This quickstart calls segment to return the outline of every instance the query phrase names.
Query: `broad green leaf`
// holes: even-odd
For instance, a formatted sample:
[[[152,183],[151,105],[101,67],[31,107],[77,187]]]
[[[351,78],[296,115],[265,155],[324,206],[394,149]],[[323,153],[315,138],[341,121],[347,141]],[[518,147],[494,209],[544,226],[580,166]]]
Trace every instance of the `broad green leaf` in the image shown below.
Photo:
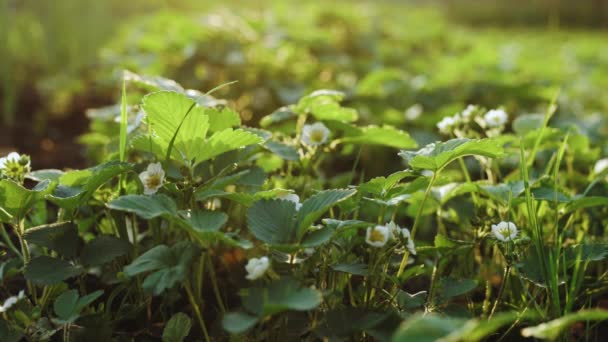
[[[74,321],[77,317],[77,313],[75,313],[76,306],[79,296],[77,290],[68,290],[59,295],[55,301],[53,306],[55,314],[64,322],[70,322]]]
[[[177,215],[177,206],[173,199],[163,194],[156,194],[151,196],[141,195],[128,195],[122,196],[114,200],[107,204],[107,207],[111,209],[133,213],[145,219],[150,219],[161,216],[170,215]]]
[[[403,171],[399,171],[390,175],[386,177],[377,177],[370,180],[364,183],[358,185],[358,190],[361,192],[368,192],[379,196],[383,196],[386,192],[396,185],[403,179],[408,177],[417,176],[417,174],[408,170]]]
[[[285,160],[296,161],[300,158],[299,154],[296,148],[292,146],[275,141],[269,140],[264,143],[264,147],[272,152],[281,158]]]
[[[226,152],[247,146],[257,144],[262,142],[262,139],[258,136],[252,133],[239,129],[233,130],[232,128],[228,128],[213,134],[208,140],[198,139],[191,142],[192,146],[193,158],[198,163],[208,160]]]
[[[212,133],[218,132],[229,128],[236,127],[241,125],[241,120],[239,114],[230,108],[225,107],[221,109],[215,108],[206,108],[205,113],[209,118],[209,131]]]
[[[296,213],[295,204],[289,201],[276,199],[272,200],[263,199],[256,202],[247,210],[247,218],[248,226],[250,230],[256,238],[268,244],[281,244],[293,242],[296,236],[294,224],[294,220]]]
[[[434,143],[430,144],[415,152],[407,151],[400,152],[399,155],[405,159],[412,168],[417,169],[423,169],[435,171],[440,170],[456,159],[466,156],[473,155],[477,155],[492,158],[498,157],[503,153],[503,149],[497,141],[492,139],[484,139],[472,140],[464,139],[454,139],[444,142]]]
[[[347,273],[360,276],[366,276],[369,274],[368,270],[368,266],[367,264],[359,263],[338,263],[340,264],[335,264],[330,267],[335,271]]]
[[[87,266],[95,266],[102,265],[128,253],[131,247],[130,243],[123,239],[120,239],[114,236],[108,235],[102,235],[89,242],[85,245],[80,256],[82,263]]]
[[[380,127],[372,125],[371,126],[361,127],[356,127],[356,130],[348,132],[343,138],[338,140],[337,143],[349,143],[367,145],[378,145],[404,149],[417,147],[416,141],[410,137],[408,133],[397,129],[391,126],[384,126]]]
[[[244,294],[243,301],[244,306],[249,310],[261,316],[265,316],[275,314],[286,310],[307,311],[314,309],[322,302],[322,296],[319,291],[306,287],[302,287],[296,280],[289,278],[284,278],[275,281],[264,287],[251,288]]]
[[[524,181],[516,181],[514,182],[503,183],[495,185],[479,185],[481,192],[491,197],[492,199],[497,200],[504,204],[508,204],[509,198],[513,199],[518,197],[525,192]]]
[[[255,325],[260,319],[257,317],[241,311],[227,313],[224,317],[222,321],[222,325],[225,330],[232,334],[240,334],[245,332]]]
[[[64,173],[59,179],[59,184],[52,194],[47,196],[48,200],[65,209],[74,209],[79,207],[86,203],[96,190],[111,179],[123,173],[128,171],[132,168],[130,164],[115,161],[111,161],[85,170],[77,170]]]
[[[9,220],[11,217],[16,218],[23,218],[31,208],[32,209],[36,202],[42,200],[46,194],[52,190],[51,183],[48,181],[44,181],[40,183],[32,190],[27,189],[11,180],[5,179],[0,180],[0,206],[5,214],[0,214],[0,218],[4,220]]]
[[[188,335],[190,331],[192,324],[190,317],[183,313],[179,312],[172,316],[165,326],[162,337],[162,342],[182,342]]]
[[[564,332],[566,328],[575,323],[581,321],[608,321],[608,310],[602,310],[596,309],[594,310],[582,310],[575,313],[568,314],[557,319],[535,326],[524,328],[521,332],[524,337],[531,337],[543,339],[557,340]]]
[[[326,339],[331,340],[342,340],[359,332],[368,332],[386,319],[390,315],[390,311],[379,312],[364,308],[345,307],[328,311],[325,315],[320,327],[316,328],[319,334]]]
[[[447,299],[461,295],[469,292],[475,289],[478,285],[476,281],[472,279],[462,279],[446,278],[442,278],[439,283],[439,288],[438,292],[439,296],[443,299]]]
[[[199,251],[198,247],[187,241],[182,241],[170,247],[163,245],[156,246],[140,256],[124,268],[125,274],[131,277],[144,272],[153,272],[146,277],[142,285],[143,289],[147,292],[157,295],[161,294],[166,289],[171,288],[185,279],[188,274],[191,262],[193,258]]]
[[[331,90],[318,90],[301,98],[295,108],[296,112],[303,113],[309,113],[319,120],[333,120],[343,122],[352,122],[357,120],[358,116],[357,111],[351,108],[342,107],[339,102],[344,98],[344,94],[340,92]]]
[[[214,211],[198,209],[197,210],[180,212],[180,216],[186,220],[195,230],[203,232],[212,232],[220,230],[224,226],[228,219],[228,217],[225,213],[218,211]]]
[[[572,212],[580,209],[597,206],[604,206],[608,205],[608,197],[588,196],[590,197],[580,197],[575,199],[565,207],[567,212]]]
[[[61,259],[54,258],[47,256],[39,256],[32,259],[25,267],[24,275],[26,279],[40,285],[54,285],[66,279],[79,275],[82,271],[82,269],[73,265],[69,262]]]
[[[79,239],[77,227],[71,222],[60,222],[62,223],[57,223],[34,227],[28,229],[23,237],[30,243],[31,243],[54,250],[66,258],[72,258],[77,255],[79,247]]]
[[[525,136],[527,134],[531,132],[536,131],[543,127],[545,118],[545,115],[541,114],[529,114],[527,115],[522,115],[518,117],[513,121],[512,126],[514,131],[519,135]]]
[[[40,182],[47,180],[52,181],[58,181],[59,179],[64,173],[63,171],[56,169],[44,169],[40,170],[36,170],[31,172],[26,176],[27,178],[35,181]]]
[[[427,291],[422,291],[412,294],[400,290],[397,296],[398,305],[407,310],[414,309],[422,306],[425,304],[427,296]]]
[[[465,319],[458,318],[444,317],[434,314],[425,315],[420,313],[409,317],[403,322],[393,336],[392,341],[395,342],[407,342],[411,341],[422,342],[434,342],[449,335],[451,333],[461,328],[466,321]]]
[[[331,207],[340,202],[355,194],[356,190],[333,189],[322,191],[312,196],[303,202],[297,216],[298,237],[302,236],[305,231]]]
[[[306,234],[303,239],[301,243],[302,247],[316,247],[324,244],[331,240],[334,233],[334,230],[328,227],[325,227],[320,229],[312,231]]]
[[[145,96],[142,101],[142,107],[147,115],[147,119],[154,133],[153,139],[157,142],[164,154],[158,157],[164,158],[171,144],[172,144],[171,156],[176,157],[179,161],[183,162],[192,160],[196,156],[196,151],[199,147],[196,142],[205,138],[209,127],[209,118],[204,108],[198,105],[195,101],[183,94],[171,91],[160,91]]]
[[[264,117],[260,121],[260,127],[264,128],[270,126],[274,124],[280,123],[297,117],[297,113],[293,112],[293,106],[286,106],[280,108],[274,112]]]

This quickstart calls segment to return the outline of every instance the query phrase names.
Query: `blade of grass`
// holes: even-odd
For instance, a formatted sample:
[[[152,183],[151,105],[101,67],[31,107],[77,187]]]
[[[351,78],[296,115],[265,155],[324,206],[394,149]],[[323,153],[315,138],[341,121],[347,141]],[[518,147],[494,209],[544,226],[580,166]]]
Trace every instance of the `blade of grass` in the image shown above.
[[[126,86],[126,82],[123,78],[122,92],[121,99],[121,115],[120,126],[119,145],[119,149],[120,161],[123,162],[126,160],[126,152],[128,125],[127,109]]]

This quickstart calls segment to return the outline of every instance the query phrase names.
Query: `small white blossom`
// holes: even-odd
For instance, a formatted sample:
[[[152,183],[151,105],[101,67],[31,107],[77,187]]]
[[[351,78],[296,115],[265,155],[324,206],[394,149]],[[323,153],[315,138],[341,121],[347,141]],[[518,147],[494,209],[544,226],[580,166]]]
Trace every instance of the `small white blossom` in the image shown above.
[[[0,313],[2,313],[7,312],[9,308],[16,304],[19,300],[23,299],[25,296],[24,290],[21,290],[17,296],[12,296],[6,299],[2,305],[0,305]]]
[[[406,246],[411,255],[416,255],[416,252],[414,242],[412,238],[411,239],[411,234],[409,230],[410,229],[404,228],[401,229],[401,234],[403,237],[407,239],[407,244]]]
[[[492,225],[492,232],[497,239],[504,242],[508,241],[512,241],[517,235],[518,231],[516,225],[512,222],[508,222],[502,221],[496,225]]]
[[[388,227],[386,226],[378,225],[374,227],[368,227],[366,234],[366,242],[370,245],[378,248],[382,247],[386,244],[389,239],[390,235],[391,235]]]
[[[464,121],[468,121],[470,120],[472,115],[475,111],[476,110],[476,106],[469,104],[462,112],[461,114]]]
[[[300,199],[298,195],[296,194],[290,193],[286,193],[288,194],[279,195],[278,197],[279,199],[289,201],[294,203],[295,205],[296,210],[298,210],[299,211],[302,206],[302,203],[300,203]]]
[[[508,115],[507,114],[504,110],[500,109],[495,109],[488,111],[484,116],[484,120],[487,126],[490,127],[500,127],[504,126],[508,119]]]
[[[303,143],[309,146],[318,146],[323,144],[327,141],[330,131],[322,122],[318,122],[311,125],[304,125],[302,131],[302,135],[301,139]]]
[[[452,129],[456,126],[458,125],[459,121],[458,122],[458,117],[453,117],[447,116],[449,117],[444,117],[441,121],[437,123],[437,127],[441,133],[447,134],[451,133]]]
[[[405,115],[405,119],[409,121],[413,121],[420,117],[420,116],[423,112],[423,107],[422,105],[417,103],[413,105],[406,109],[404,115]]]
[[[264,256],[260,258],[254,258],[250,259],[245,267],[247,274],[246,278],[250,280],[254,280],[259,278],[263,276],[269,268],[270,262],[268,257]]]
[[[593,169],[595,174],[598,174],[602,172],[608,168],[608,158],[604,158],[597,161]]]
[[[139,177],[144,186],[144,194],[149,195],[155,194],[162,186],[164,182],[165,173],[162,167],[161,163],[152,163],[148,165],[148,166],[146,171],[140,173]]]
[[[303,250],[305,254],[309,257],[313,255],[314,254],[316,250],[313,248],[306,248]]]

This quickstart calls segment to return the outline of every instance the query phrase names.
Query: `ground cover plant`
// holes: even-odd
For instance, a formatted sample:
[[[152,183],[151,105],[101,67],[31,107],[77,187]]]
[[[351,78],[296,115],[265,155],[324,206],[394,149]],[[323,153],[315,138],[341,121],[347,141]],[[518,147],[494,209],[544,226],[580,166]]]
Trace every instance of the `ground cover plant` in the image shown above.
[[[389,126],[359,125],[357,110],[341,105],[344,95],[335,90],[318,90],[262,118],[258,129],[241,125],[239,114],[212,95],[219,87],[205,93],[182,89],[176,82],[126,73],[114,146],[103,163],[83,170],[34,170],[29,156],[12,153],[0,159],[0,195],[3,247],[2,276],[3,292],[10,296],[2,305],[1,340],[194,340],[304,340],[353,338],[357,340],[492,340],[525,338],[598,340],[605,329],[606,272],[604,231],[607,163],[575,127],[557,128],[551,125],[556,103],[548,103],[545,115],[523,115],[511,122],[507,111],[471,105],[437,123],[442,140],[421,147],[405,132]],[[346,173],[334,174],[324,169],[371,144],[389,150],[401,171],[369,179],[355,161]]]
[[[606,48],[604,32],[519,29],[474,28],[452,23],[432,8],[370,3],[302,4],[295,18],[282,1],[205,11],[165,10],[127,17],[138,5],[109,1],[94,5],[105,15],[84,16],[57,27],[65,14],[86,11],[89,6],[70,0],[51,10],[28,1],[13,10],[27,10],[28,16],[0,16],[12,22],[2,68],[18,71],[3,74],[3,130],[25,141],[26,149],[4,149],[6,135],[0,133],[0,341],[517,341],[521,340],[602,341],[608,332],[608,243],[605,237],[608,197],[608,153],[606,142]],[[81,146],[68,151],[86,150],[86,166],[74,168],[74,153],[54,153],[48,142],[39,145],[22,132],[44,131],[44,121],[74,112],[83,123],[85,106],[88,128],[74,124]],[[100,37],[110,29],[113,7],[125,9],[113,36]],[[455,16],[484,16],[461,6]],[[84,38],[91,45],[83,55],[74,47]],[[38,24],[35,13],[48,11],[48,20]],[[24,57],[28,52],[46,57],[35,62]],[[15,130],[8,123],[21,119]],[[24,45],[28,35],[39,37]],[[74,26],[83,30],[70,36]]]

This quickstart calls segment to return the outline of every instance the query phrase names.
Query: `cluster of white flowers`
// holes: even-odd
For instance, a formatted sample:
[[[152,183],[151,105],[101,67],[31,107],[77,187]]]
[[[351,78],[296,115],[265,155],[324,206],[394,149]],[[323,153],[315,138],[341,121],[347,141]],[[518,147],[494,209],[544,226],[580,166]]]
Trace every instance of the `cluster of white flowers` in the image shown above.
[[[319,122],[309,125],[304,125],[301,136],[301,140],[305,145],[313,147],[315,146],[319,146],[326,143],[330,133],[329,129],[321,122]]]
[[[492,225],[492,232],[497,239],[503,242],[511,241],[517,236],[518,230],[516,226],[513,222],[508,222],[502,221],[496,225]]]
[[[291,193],[287,193],[278,196],[279,199],[289,201],[294,203],[295,205],[296,210],[298,210],[299,211],[302,206],[302,203],[300,203],[300,199],[298,195],[296,194]]]
[[[468,123],[477,109],[477,107],[473,105],[468,105],[462,112],[454,114],[453,116],[444,117],[441,121],[437,123],[437,127],[442,134],[448,134],[452,133],[454,128],[460,125]]]
[[[270,259],[266,256],[259,258],[253,258],[249,260],[245,267],[247,274],[246,278],[250,280],[255,280],[261,277],[265,274],[268,269],[270,265]]]
[[[409,229],[400,227],[393,221],[392,221],[386,225],[377,225],[374,227],[368,227],[366,234],[366,241],[370,246],[378,248],[384,247],[389,240],[394,240],[407,239],[407,244],[406,246],[411,254],[415,255],[416,254],[414,242],[411,236]]]
[[[162,186],[164,182],[165,173],[162,167],[161,163],[151,163],[144,172],[140,173],[139,177],[141,181],[144,186],[144,194],[149,195],[155,194]]]
[[[502,109],[492,109],[485,114],[483,118],[485,123],[487,127],[492,128],[501,128],[505,125],[508,120],[508,114]]]
[[[0,313],[2,313],[7,312],[9,308],[16,304],[21,299],[25,298],[25,294],[23,289],[18,294],[17,296],[12,296],[6,299],[2,305],[0,305]]]
[[[22,182],[26,174],[28,174],[31,170],[31,164],[29,156],[25,155],[21,155],[16,152],[10,152],[7,156],[0,158],[0,175],[3,175],[16,181]]]

